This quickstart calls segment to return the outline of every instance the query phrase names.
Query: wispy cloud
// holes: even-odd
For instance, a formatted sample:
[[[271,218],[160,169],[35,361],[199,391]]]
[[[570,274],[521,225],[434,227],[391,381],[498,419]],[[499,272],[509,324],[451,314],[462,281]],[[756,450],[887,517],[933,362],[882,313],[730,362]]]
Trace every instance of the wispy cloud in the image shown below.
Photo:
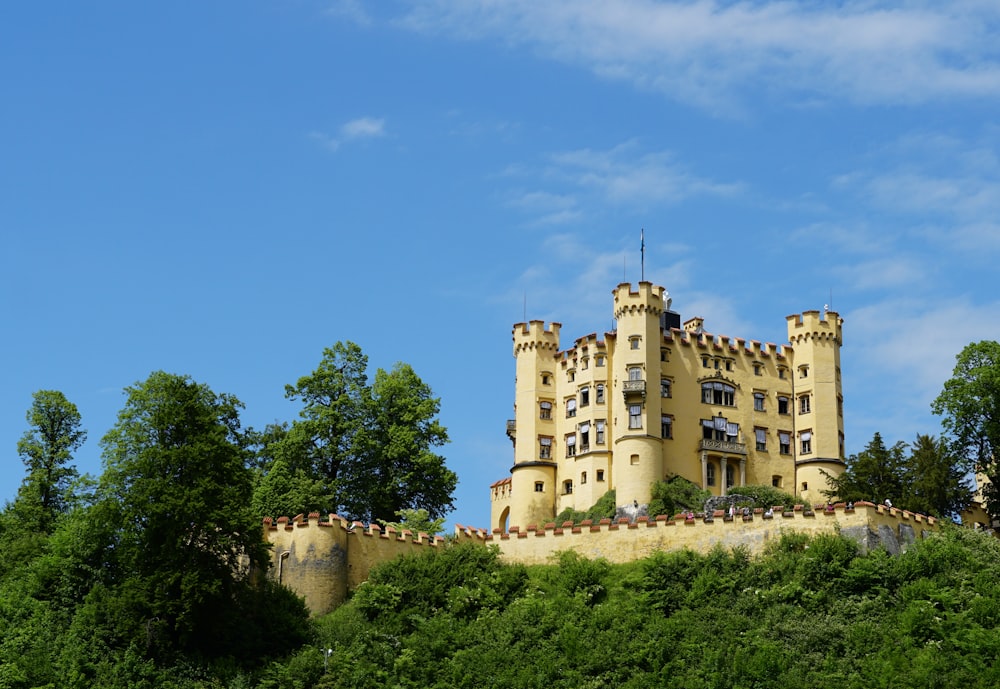
[[[381,137],[385,135],[385,120],[381,118],[361,117],[342,124],[338,129],[337,135],[333,136],[323,132],[317,131],[310,132],[309,136],[320,143],[331,151],[337,151],[344,143],[354,140]]]
[[[541,189],[515,192],[509,205],[535,217],[528,224],[551,224],[580,220],[592,206],[605,204],[642,210],[661,204],[674,204],[695,196],[737,196],[745,190],[741,183],[718,182],[695,174],[664,151],[643,151],[637,141],[630,141],[607,150],[586,148],[552,153],[543,156],[540,164],[533,166],[527,163],[508,166],[503,176],[529,178]]]
[[[359,0],[332,0],[329,4],[326,10],[326,14],[338,18],[345,19],[361,26],[368,26],[372,24],[372,18]]]
[[[982,0],[957,0],[947,3],[913,0],[904,3],[876,0],[833,3],[768,0],[733,2],[722,0],[667,1],[641,0],[505,0],[470,0],[458,4],[449,0],[422,0],[396,22],[413,31],[440,34],[466,40],[489,40],[527,46],[542,56],[587,69],[605,78],[628,81],[637,86],[714,110],[737,108],[744,94],[783,94],[781,99],[807,102],[825,98],[844,98],[858,103],[907,104],[959,97],[1000,96],[1000,43],[997,39],[1000,5]]]

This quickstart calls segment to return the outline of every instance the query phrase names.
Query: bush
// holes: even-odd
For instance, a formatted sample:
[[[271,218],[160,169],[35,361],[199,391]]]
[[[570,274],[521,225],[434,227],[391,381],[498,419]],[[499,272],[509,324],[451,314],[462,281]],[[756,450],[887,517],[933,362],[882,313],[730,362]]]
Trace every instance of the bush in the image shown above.
[[[654,483],[651,490],[651,499],[648,509],[649,516],[664,515],[673,515],[683,511],[701,511],[705,502],[711,495],[709,491],[701,489],[694,483],[680,476],[676,476],[671,479]]]

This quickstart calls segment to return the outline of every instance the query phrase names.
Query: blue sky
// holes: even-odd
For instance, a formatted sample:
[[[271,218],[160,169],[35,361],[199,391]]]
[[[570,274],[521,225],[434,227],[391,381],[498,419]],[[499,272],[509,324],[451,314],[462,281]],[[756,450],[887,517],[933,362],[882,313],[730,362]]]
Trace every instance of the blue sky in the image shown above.
[[[611,289],[622,280],[639,281],[639,228],[646,228],[646,278],[668,287],[682,319],[703,315],[709,332],[784,343],[786,315],[829,304],[845,318],[842,364],[848,453],[858,452],[877,430],[890,442],[941,429],[929,407],[965,343],[1000,338],[1000,123],[1000,5],[993,0],[828,2],[592,0],[342,1],[278,0],[148,3],[13,2],[0,5],[0,362],[0,500],[12,499],[25,471],[15,449],[34,390],[59,389],[78,405],[91,438],[76,456],[81,471],[100,473],[99,439],[115,421],[124,388],[158,369],[189,375],[245,402],[244,425],[293,420],[298,410],[282,389],[317,366],[324,348],[341,339],[360,343],[374,369],[409,362],[442,400],[441,418],[452,439],[442,452],[461,479],[451,522],[488,527],[490,483],[509,474],[513,451],[503,429],[513,405],[512,324],[526,316],[563,322],[564,342],[611,327]]]

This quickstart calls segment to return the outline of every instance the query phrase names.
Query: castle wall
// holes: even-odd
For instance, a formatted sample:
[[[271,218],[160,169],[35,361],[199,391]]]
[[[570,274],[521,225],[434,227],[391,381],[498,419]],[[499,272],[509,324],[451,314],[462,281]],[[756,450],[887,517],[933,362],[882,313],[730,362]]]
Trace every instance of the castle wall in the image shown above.
[[[351,523],[332,513],[322,522],[318,513],[310,513],[307,518],[299,515],[291,519],[283,516],[276,521],[264,518],[264,536],[271,549],[271,564],[267,576],[288,587],[304,599],[307,607],[315,615],[325,614],[342,604],[350,592],[367,579],[372,567],[402,555],[420,552],[440,545],[444,539],[420,533],[415,536],[409,531],[396,532],[391,526],[383,532],[377,524],[366,528],[359,522]]]
[[[533,527],[504,534],[492,534],[472,529],[455,528],[460,541],[472,541],[498,546],[505,560],[529,565],[551,563],[553,554],[563,550],[572,550],[588,558],[602,558],[615,563],[629,562],[649,556],[656,552],[688,548],[705,554],[717,545],[727,548],[746,546],[756,555],[768,544],[786,531],[814,535],[839,531],[860,543],[864,552],[882,547],[892,553],[899,553],[915,540],[937,530],[936,519],[893,508],[862,502],[849,509],[841,504],[829,509],[819,506],[810,510],[801,506],[789,512],[777,511],[768,519],[759,508],[747,521],[741,515],[728,522],[723,511],[717,511],[711,519],[655,518],[640,517],[636,522],[603,520],[598,524],[583,523],[558,527],[550,523],[541,528]]]

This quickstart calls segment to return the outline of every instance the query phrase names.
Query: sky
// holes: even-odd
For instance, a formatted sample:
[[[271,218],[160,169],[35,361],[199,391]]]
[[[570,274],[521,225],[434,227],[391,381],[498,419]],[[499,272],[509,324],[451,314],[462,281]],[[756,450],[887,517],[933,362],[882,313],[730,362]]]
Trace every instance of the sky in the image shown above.
[[[489,483],[508,476],[514,452],[504,431],[514,403],[513,324],[526,318],[562,322],[563,343],[611,329],[612,289],[642,277],[667,287],[683,320],[700,315],[711,333],[784,344],[786,315],[829,306],[845,318],[842,363],[847,453],[857,453],[878,431],[889,443],[941,432],[930,407],[965,344],[1000,339],[1000,4],[994,0],[802,1],[504,0],[223,0],[163,3],[50,1],[0,3],[0,502],[13,499],[25,473],[16,448],[34,390],[59,389],[79,408],[90,437],[74,458],[80,472],[101,474],[101,439],[125,402],[122,390],[158,370],[182,374],[243,400],[245,427],[294,420],[300,407],[284,397],[284,387],[317,368],[324,348],[348,339],[362,346],[373,372],[406,361],[438,396],[451,443],[439,450],[460,479],[448,524],[489,527]]]

